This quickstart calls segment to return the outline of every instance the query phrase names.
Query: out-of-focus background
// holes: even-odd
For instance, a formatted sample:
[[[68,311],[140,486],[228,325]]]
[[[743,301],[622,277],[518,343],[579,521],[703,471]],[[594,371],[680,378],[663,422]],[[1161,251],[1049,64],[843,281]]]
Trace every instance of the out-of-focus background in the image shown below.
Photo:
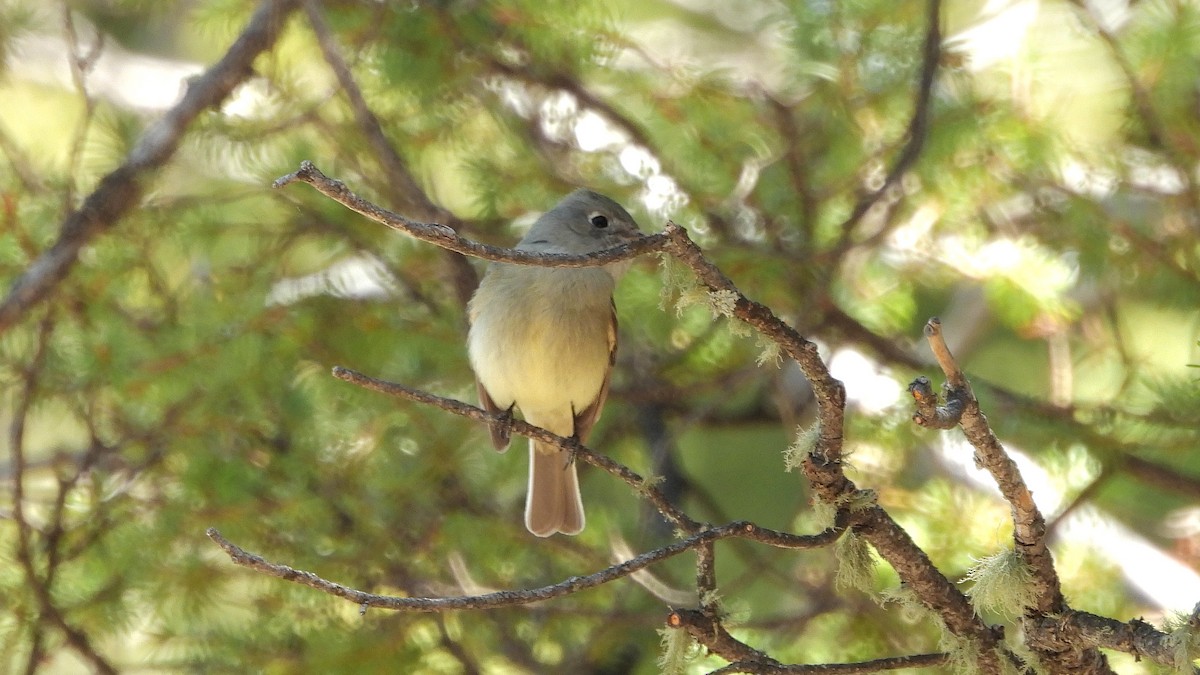
[[[941,381],[920,335],[925,319],[938,315],[996,431],[1015,454],[1051,524],[1056,564],[1072,606],[1119,619],[1164,620],[1200,601],[1200,369],[1200,5],[1187,1],[946,0],[942,9],[943,50],[923,129],[911,136],[926,26],[924,2],[660,0],[570,3],[462,2],[324,2],[322,13],[359,89],[418,188],[397,186],[338,84],[304,13],[298,11],[245,86],[190,127],[173,158],[149,180],[139,207],[87,245],[67,278],[0,340],[0,672],[93,673],[89,651],[123,673],[655,672],[667,603],[630,579],[529,608],[424,615],[374,611],[237,568],[203,535],[210,525],[249,549],[365,591],[400,594],[459,594],[542,585],[605,567],[619,542],[636,552],[672,541],[672,533],[630,489],[598,471],[582,469],[589,524],[581,537],[535,540],[520,524],[527,467],[523,449],[496,455],[479,425],[331,379],[334,364],[472,402],[476,394],[464,352],[464,300],[482,267],[369,222],[300,184],[272,191],[271,181],[309,159],[365,196],[418,219],[451,214],[465,236],[504,245],[571,188],[586,185],[623,201],[649,232],[678,221],[747,295],[766,304],[816,342],[849,393],[850,476],[888,509],[951,580],[1012,542],[1008,508],[975,469],[960,433],[914,429],[904,386],[920,373]],[[242,0],[7,1],[0,11],[0,293],[54,241],[65,218],[237,36],[256,5]],[[621,345],[611,399],[590,445],[643,473],[664,476],[663,488],[696,518],[809,532],[818,527],[802,476],[785,471],[781,453],[812,416],[811,394],[798,370],[668,283],[656,258],[638,261],[618,290]],[[720,590],[744,640],[786,662],[846,661],[937,649],[938,627],[861,589],[837,589],[832,551],[783,552],[746,544],[721,544]],[[859,219],[854,204],[876,189],[907,148],[920,151],[908,172]],[[652,568],[658,584],[687,589],[694,573],[686,556]],[[1126,655],[1109,656],[1122,673],[1152,672]],[[897,585],[892,569],[877,565],[876,593]],[[700,659],[698,673],[724,662]]]

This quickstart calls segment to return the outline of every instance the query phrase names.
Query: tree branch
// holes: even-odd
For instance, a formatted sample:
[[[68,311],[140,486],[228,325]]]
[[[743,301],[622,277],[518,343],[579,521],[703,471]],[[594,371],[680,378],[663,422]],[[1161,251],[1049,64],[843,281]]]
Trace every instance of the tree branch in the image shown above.
[[[644,236],[638,240],[598,252],[582,255],[553,254],[517,250],[483,244],[460,236],[450,227],[439,224],[418,222],[378,206],[355,194],[342,181],[328,178],[308,160],[302,162],[299,170],[275,180],[272,187],[281,188],[297,181],[310,184],[325,196],[366,217],[415,238],[455,252],[491,261],[551,267],[580,267],[599,266],[632,258],[647,252],[660,250],[665,247],[666,235],[662,233]]]
[[[992,430],[962,371],[945,343],[939,318],[934,317],[927,322],[924,332],[935,358],[946,377],[946,397],[960,413],[959,425],[968,441],[975,449],[975,464],[991,474],[1004,498],[1010,505],[1014,529],[1013,536],[1016,551],[1032,574],[1036,606],[1027,608],[1027,622],[1039,616],[1058,615],[1068,610],[1051,553],[1048,548],[1046,523],[1018,469]],[[1106,660],[1095,648],[1068,643],[1050,647],[1045,639],[1041,642],[1027,630],[1027,643],[1034,648],[1045,667],[1056,673],[1111,673]],[[944,409],[939,409],[933,418],[929,417],[928,378],[920,378],[909,387],[919,407],[914,420],[927,422],[926,426],[935,426],[935,420],[942,420]]]
[[[1021,556],[1032,572],[1039,587],[1037,591],[1038,603],[1036,610],[1044,615],[1061,612],[1066,606],[1052,558],[1046,544],[1046,526],[1045,521],[1019,471],[992,430],[959,366],[946,345],[942,335],[940,321],[936,317],[927,321],[925,334],[932,350],[947,379],[947,399],[961,401],[962,413],[960,423],[964,434],[975,450],[975,463],[990,472],[1005,499],[1011,506],[1014,528],[1014,539]]]
[[[877,659],[863,662],[798,665],[763,664],[755,662],[739,661],[714,671],[710,675],[733,673],[752,673],[758,675],[866,675],[891,670],[899,670],[947,665],[950,660],[950,655],[945,653],[930,653]]]
[[[848,242],[854,227],[879,200],[891,190],[918,159],[928,134],[930,109],[932,100],[932,91],[941,57],[940,0],[928,0],[926,15],[926,30],[922,51],[922,61],[912,113],[906,132],[906,142],[880,187],[861,198],[841,226],[840,241],[834,250],[843,251]]]
[[[252,76],[254,58],[272,47],[281,32],[286,18],[295,8],[296,0],[264,0],[238,38],[220,60],[201,76],[191,81],[181,101],[147,129],[121,166],[104,177],[78,210],[71,213],[63,224],[56,242],[18,277],[0,307],[0,334],[20,321],[28,310],[45,299],[57,284],[66,277],[83,247],[96,236],[113,226],[140,201],[143,181],[147,175],[167,162],[175,152],[188,126],[205,110],[219,106],[237,86]]]
[[[843,663],[800,665],[785,665],[735,638],[724,627],[718,618],[703,611],[679,609],[672,612],[666,621],[669,627],[685,630],[698,642],[720,657],[732,663],[713,673],[749,673],[769,675],[801,674],[848,675],[875,673],[879,671],[942,665],[949,661],[949,655],[944,653],[926,654],[886,658],[856,663]]]
[[[1188,222],[1194,232],[1200,229],[1200,222],[1196,218],[1196,213],[1200,208],[1200,189],[1196,184],[1194,161],[1186,156],[1180,149],[1181,143],[1169,133],[1169,129],[1155,107],[1150,93],[1138,78],[1136,69],[1122,48],[1117,38],[1104,24],[1103,19],[1097,16],[1090,3],[1083,0],[1070,0],[1088,19],[1097,35],[1109,50],[1129,86],[1135,110],[1142,122],[1151,144],[1164,154],[1183,182],[1190,209]],[[1167,255],[1168,259],[1174,260],[1174,256]]]
[[[35,350],[29,364],[21,374],[21,383],[17,393],[15,409],[9,432],[13,469],[13,517],[17,531],[16,559],[37,602],[39,616],[34,635],[27,672],[35,672],[41,653],[41,636],[40,625],[43,620],[58,629],[72,648],[99,673],[116,675],[117,671],[95,648],[87,634],[70,624],[55,602],[50,585],[52,572],[48,570],[45,575],[40,574],[35,559],[35,546],[32,535],[34,530],[27,519],[24,509],[25,453],[24,448],[27,417],[36,397],[38,377],[48,357],[50,336],[55,324],[50,315],[40,322]]]
[[[666,622],[669,627],[686,630],[692,637],[705,646],[713,653],[728,661],[735,662],[750,662],[761,668],[780,667],[780,663],[766,654],[747,645],[729,634],[719,619],[707,612],[688,609],[680,609],[671,612]]]
[[[370,108],[335,40],[316,0],[304,0],[303,7],[323,55],[349,102],[357,125],[367,140],[384,172],[388,187],[399,195],[399,200],[419,218],[430,221],[442,222],[456,231],[461,229],[462,222],[450,211],[433,202],[414,177],[407,163],[387,137],[381,122]],[[461,255],[447,250],[448,260],[454,272],[456,294],[461,305],[465,306],[477,284],[477,278],[474,270]]]
[[[508,424],[514,433],[553,445],[573,454],[574,458],[595,466],[622,480],[648,499],[668,521],[688,534],[696,534],[704,531],[705,526],[689,517],[669,501],[656,486],[625,466],[580,444],[576,438],[563,437],[519,419],[505,417],[489,413],[480,408],[458,401],[371,377],[339,366],[333,369],[333,377],[379,392],[434,406],[453,414],[487,424],[500,423]],[[846,518],[844,512],[838,514],[833,527],[817,535],[798,535],[744,523],[746,529],[737,536],[774,547],[788,549],[807,549],[828,545],[837,539],[845,528]]]
[[[1028,638],[1032,644],[1043,643],[1042,648],[1052,647],[1057,648],[1084,643],[1131,654],[1138,658],[1145,657],[1158,664],[1170,668],[1176,668],[1175,651],[1176,645],[1172,644],[1172,637],[1140,619],[1134,619],[1126,623],[1114,619],[1076,610],[1068,610],[1061,615],[1033,617],[1026,620],[1026,629],[1030,631]],[[1200,675],[1200,669],[1192,667],[1189,672]]]
[[[568,595],[630,575],[652,564],[725,538],[736,537],[754,539],[760,528],[751,523],[740,521],[704,530],[681,541],[642,554],[634,558],[583,577],[572,577],[558,583],[533,589],[502,591],[473,596],[443,597],[402,597],[372,594],[326,580],[316,574],[269,561],[230,542],[213,527],[206,531],[207,536],[225,551],[234,563],[268,575],[310,587],[366,607],[413,612],[428,612],[464,609],[484,609],[527,604]],[[793,548],[814,548],[831,544],[836,540],[838,532],[832,529],[806,539],[807,545]]]
[[[671,524],[689,534],[695,534],[701,530],[702,526],[668,501],[659,489],[635,472],[603,455],[595,453],[579,443],[577,439],[562,437],[521,420],[488,413],[480,408],[452,399],[442,397],[426,392],[370,377],[349,369],[338,366],[333,369],[333,377],[379,392],[434,406],[456,415],[491,424],[499,423],[508,425],[512,431],[521,435],[554,445],[573,454],[574,460],[581,460],[598,467],[621,479],[647,498]]]

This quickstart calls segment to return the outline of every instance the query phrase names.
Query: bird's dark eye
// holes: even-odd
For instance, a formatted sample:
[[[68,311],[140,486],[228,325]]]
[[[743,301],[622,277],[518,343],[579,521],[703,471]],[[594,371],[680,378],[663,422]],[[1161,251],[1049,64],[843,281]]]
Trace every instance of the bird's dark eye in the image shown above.
[[[592,225],[598,228],[606,228],[608,225],[608,220],[606,216],[600,214],[596,214],[591,216],[590,221]]]

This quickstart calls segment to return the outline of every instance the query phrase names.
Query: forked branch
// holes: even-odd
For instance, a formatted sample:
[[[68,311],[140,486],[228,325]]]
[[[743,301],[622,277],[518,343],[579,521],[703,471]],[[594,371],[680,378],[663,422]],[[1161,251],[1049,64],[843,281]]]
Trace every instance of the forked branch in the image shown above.
[[[1094,647],[1047,639],[1032,629],[1039,618],[1061,615],[1068,611],[1052,556],[1048,548],[1046,523],[1016,465],[992,430],[961,368],[945,343],[939,318],[934,317],[927,322],[924,332],[934,356],[946,378],[946,405],[939,406],[928,379],[922,376],[908,387],[918,408],[913,421],[923,426],[942,429],[960,426],[967,440],[975,449],[975,464],[990,473],[1011,509],[1015,551],[1032,575],[1034,606],[1026,607],[1027,644],[1033,648],[1044,668],[1053,673],[1112,673],[1104,656]]]

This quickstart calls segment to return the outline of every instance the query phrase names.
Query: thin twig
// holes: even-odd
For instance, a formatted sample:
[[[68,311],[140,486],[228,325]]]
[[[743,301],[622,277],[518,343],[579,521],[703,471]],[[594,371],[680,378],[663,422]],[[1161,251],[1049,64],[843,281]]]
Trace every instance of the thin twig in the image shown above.
[[[702,612],[718,620],[720,619],[720,611],[719,600],[717,596],[716,563],[715,548],[711,542],[698,548],[696,558],[696,588]]]
[[[27,416],[36,396],[38,377],[49,351],[49,342],[54,326],[52,315],[48,315],[40,322],[36,350],[23,373],[9,434],[13,467],[13,519],[17,527],[16,557],[38,605],[39,621],[47,621],[61,632],[70,646],[99,673],[114,674],[118,671],[97,651],[86,633],[71,625],[55,603],[48,579],[39,574],[35,560],[35,548],[32,538],[32,529],[24,510],[24,482],[25,464],[24,447]],[[34,634],[35,648],[31,654],[27,672],[35,671],[37,662],[34,658],[40,650],[40,630]]]
[[[863,675],[885,671],[941,666],[948,664],[951,656],[946,653],[929,653],[904,656],[882,658],[863,662],[818,664],[775,665],[738,661],[712,672],[708,675],[738,673],[750,673],[768,675]]]
[[[850,241],[853,229],[879,200],[889,192],[911,168],[919,157],[928,134],[933,87],[941,57],[940,0],[928,0],[926,14],[926,31],[923,43],[921,68],[912,113],[906,131],[906,142],[880,187],[860,199],[840,227],[840,240],[834,251],[843,252]]]
[[[753,537],[758,526],[742,521],[704,530],[683,540],[642,554],[634,558],[582,577],[572,577],[555,584],[531,589],[496,592],[472,596],[438,597],[402,597],[373,594],[343,586],[312,573],[269,561],[258,555],[248,552],[229,541],[212,527],[205,533],[226,552],[234,563],[268,575],[310,587],[353,602],[361,606],[409,612],[428,612],[463,609],[485,609],[528,604],[571,594],[628,576],[652,564],[722,539],[733,537]],[[813,537],[814,547],[828,545],[837,539],[832,530]]]
[[[325,60],[337,79],[339,85],[347,97],[357,125],[366,137],[376,157],[384,170],[390,188],[398,192],[406,207],[420,218],[437,221],[448,221],[455,218],[451,212],[433,203],[416,181],[404,160],[389,141],[377,116],[372,112],[345,61],[316,0],[303,0],[303,8]]]
[[[939,366],[946,376],[948,385],[957,388],[969,388],[969,384],[957,362],[950,351],[944,339],[941,329],[941,323],[939,317],[931,317],[924,328],[924,333],[933,354]]]
[[[434,203],[414,177],[407,163],[387,136],[383,125],[368,104],[337,44],[317,0],[304,0],[304,9],[326,62],[334,73],[351,106],[356,124],[367,140],[384,173],[389,192],[397,195],[399,202],[421,219],[442,223],[457,231],[461,229],[462,222],[450,211]],[[447,250],[448,260],[454,272],[456,294],[461,305],[465,306],[477,283],[476,273],[461,254]]]
[[[105,41],[105,34],[97,30],[94,44],[87,54],[82,52],[78,33],[74,20],[74,8],[68,3],[62,5],[64,38],[68,48],[68,60],[73,84],[82,103],[82,112],[76,126],[68,153],[69,177],[63,195],[64,211],[69,212],[74,209],[75,179],[78,175],[89,130],[93,122],[95,113],[95,100],[88,89],[88,78],[102,52]]]
[[[502,417],[463,402],[367,376],[344,367],[334,367],[333,372],[334,377],[371,390],[434,406],[453,414],[488,424],[504,423],[509,425],[512,432],[550,444],[573,454],[576,459],[597,467],[622,480],[648,499],[668,521],[688,534],[703,532],[704,526],[673,505],[655,485],[627,467],[580,444],[577,439],[560,436],[519,419]],[[775,530],[744,522],[744,531],[737,536],[778,548],[793,549],[813,548],[827,545],[836,539],[844,529],[847,521],[844,513],[839,513],[832,528],[816,535],[799,535]]]
[[[1194,159],[1187,157],[1180,149],[1180,144],[1170,135],[1169,128],[1158,113],[1150,93],[1138,78],[1136,69],[1122,48],[1116,35],[1105,26],[1103,19],[1097,15],[1090,2],[1082,0],[1070,0],[1088,19],[1097,35],[1105,44],[1129,86],[1134,109],[1141,120],[1151,144],[1165,155],[1185,186],[1185,192],[1190,208],[1191,219],[1189,223],[1194,231],[1200,226],[1194,217],[1200,208],[1200,190],[1195,179]]]
[[[637,240],[595,253],[576,255],[531,252],[487,245],[460,236],[450,227],[434,223],[422,223],[385,209],[355,194],[342,181],[329,178],[308,160],[302,162],[298,171],[279,178],[273,183],[273,188],[280,188],[295,182],[307,183],[329,198],[358,213],[398,231],[448,250],[491,261],[551,267],[579,267],[600,266],[632,258],[648,252],[662,250],[667,237],[663,234],[646,235]]]
[[[948,396],[945,405],[940,405],[929,378],[920,375],[909,385],[908,390],[914,400],[917,410],[912,419],[917,424],[924,427],[944,430],[953,428],[959,425],[965,408],[965,403],[968,398],[974,398],[969,383],[949,349],[942,334],[940,319],[933,317],[925,324],[924,333],[936,361],[946,377],[946,387],[948,392],[953,391],[956,395]]]
[[[694,534],[702,529],[701,525],[672,504],[658,488],[635,472],[603,455],[594,452],[579,443],[577,439],[562,437],[521,420],[494,415],[474,406],[458,401],[371,377],[343,367],[334,367],[333,377],[379,392],[434,406],[456,415],[491,424],[507,424],[515,433],[554,445],[573,454],[574,458],[600,468],[621,479],[647,498],[671,524],[689,534]]]

